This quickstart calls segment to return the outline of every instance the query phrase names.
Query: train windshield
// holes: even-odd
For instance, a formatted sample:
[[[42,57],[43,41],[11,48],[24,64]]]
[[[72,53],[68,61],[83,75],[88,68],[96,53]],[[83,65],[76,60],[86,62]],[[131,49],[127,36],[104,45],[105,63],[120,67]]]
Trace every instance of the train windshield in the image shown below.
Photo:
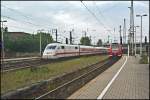
[[[119,45],[117,44],[113,44],[111,45],[112,49],[118,49],[119,47]]]
[[[49,50],[48,49],[54,50],[56,47],[57,46],[51,46],[53,45],[49,46],[45,49]]]

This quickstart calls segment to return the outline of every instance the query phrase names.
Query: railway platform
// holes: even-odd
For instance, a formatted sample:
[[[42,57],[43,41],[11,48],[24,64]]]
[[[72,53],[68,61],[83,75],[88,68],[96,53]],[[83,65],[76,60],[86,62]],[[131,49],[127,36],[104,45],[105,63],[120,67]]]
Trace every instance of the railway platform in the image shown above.
[[[123,56],[120,60],[111,67],[95,78],[89,82],[84,86],[71,95],[68,99],[149,99],[149,65],[147,64],[139,64],[139,56],[136,57],[136,58],[132,56],[128,57],[127,56]],[[118,74],[118,75],[116,74],[117,72]]]

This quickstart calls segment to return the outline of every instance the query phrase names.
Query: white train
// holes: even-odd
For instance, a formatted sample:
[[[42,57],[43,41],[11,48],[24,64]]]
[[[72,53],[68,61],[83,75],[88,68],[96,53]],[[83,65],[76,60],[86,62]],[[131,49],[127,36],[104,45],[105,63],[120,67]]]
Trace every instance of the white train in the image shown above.
[[[50,43],[52,44],[48,44],[45,49],[43,53],[43,54],[42,58],[45,59],[55,59],[63,57],[69,57],[76,56],[85,55],[98,54],[102,54],[107,53],[108,49],[109,48],[103,47],[94,47],[90,46],[76,45],[63,44],[59,43]]]

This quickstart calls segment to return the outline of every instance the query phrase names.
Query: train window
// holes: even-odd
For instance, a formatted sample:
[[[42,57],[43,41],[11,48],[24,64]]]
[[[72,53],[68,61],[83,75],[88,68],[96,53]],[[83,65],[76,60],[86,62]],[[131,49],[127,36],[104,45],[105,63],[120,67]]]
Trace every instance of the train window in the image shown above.
[[[61,49],[64,49],[64,46],[61,46]]]
[[[78,49],[78,47],[75,47],[75,49]]]
[[[112,44],[111,48],[112,46],[112,49],[117,49],[119,47],[118,44]]]
[[[55,49],[57,47],[55,46],[49,46],[45,49]]]

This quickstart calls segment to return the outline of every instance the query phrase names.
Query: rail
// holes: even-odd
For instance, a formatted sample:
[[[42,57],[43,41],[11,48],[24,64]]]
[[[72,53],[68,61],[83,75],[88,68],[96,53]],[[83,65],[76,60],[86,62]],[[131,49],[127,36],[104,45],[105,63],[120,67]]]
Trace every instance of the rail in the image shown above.
[[[1,72],[15,71],[16,70],[28,68],[33,67],[31,68],[40,67],[38,66],[51,63],[58,62],[68,60],[80,57],[81,56],[73,56],[75,57],[70,57],[55,59],[46,59],[48,60],[44,59],[46,60],[39,58],[41,57],[35,57],[21,58],[7,59],[6,58],[2,66],[1,67]],[[87,56],[91,56],[93,55],[89,55]]]
[[[66,98],[78,89],[82,87],[84,85],[89,81],[104,71],[108,68],[118,60],[118,58],[114,59],[108,59],[95,64],[91,65],[87,67],[74,72],[68,73],[64,75],[61,77],[57,77],[57,78],[44,81],[38,83],[30,87],[27,87],[23,89],[21,89],[15,92],[7,94],[2,96],[2,98],[7,99],[11,98],[15,99],[22,98],[20,99],[24,98],[39,99],[43,99],[47,98],[54,99]],[[50,89],[50,86],[54,86],[54,88]]]

